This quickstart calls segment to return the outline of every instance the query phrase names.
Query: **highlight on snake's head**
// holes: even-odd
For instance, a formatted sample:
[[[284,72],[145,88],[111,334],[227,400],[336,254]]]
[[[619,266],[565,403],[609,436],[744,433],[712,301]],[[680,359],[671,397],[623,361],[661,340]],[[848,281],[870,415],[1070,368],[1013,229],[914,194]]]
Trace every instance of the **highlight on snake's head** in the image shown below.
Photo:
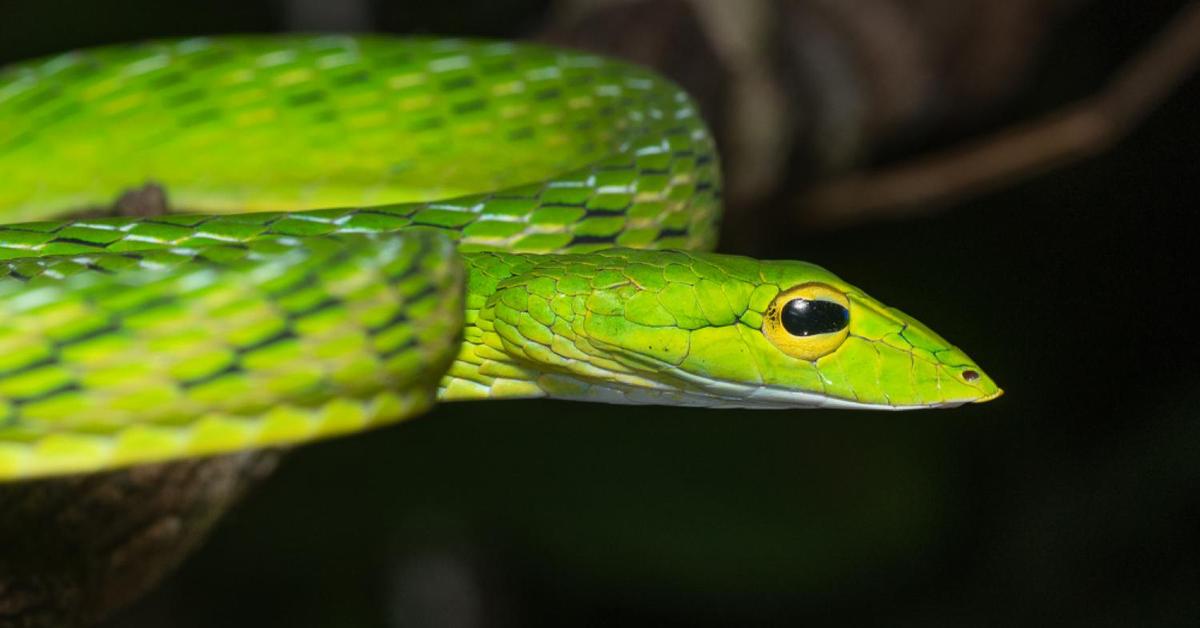
[[[909,316],[884,305],[820,267],[803,262],[765,261],[715,254],[617,249],[589,255],[585,265],[577,255],[532,256],[500,253],[467,254],[469,273],[467,343],[443,384],[441,398],[551,397],[638,404],[664,404],[720,407],[900,409],[953,406],[990,400],[1002,394],[996,384],[964,353]]]

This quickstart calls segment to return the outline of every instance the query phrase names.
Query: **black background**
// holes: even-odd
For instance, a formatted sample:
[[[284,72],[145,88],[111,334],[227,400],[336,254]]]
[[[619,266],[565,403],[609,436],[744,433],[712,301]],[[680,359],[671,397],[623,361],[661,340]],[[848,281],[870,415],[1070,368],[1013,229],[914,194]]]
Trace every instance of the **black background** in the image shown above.
[[[920,319],[967,350],[1008,392],[997,402],[956,411],[913,414],[704,411],[541,402],[446,405],[404,426],[300,449],[161,589],[111,621],[110,627],[169,626],[881,625],[1200,625],[1200,382],[1196,220],[1200,175],[1200,79],[1193,78],[1111,152],[924,218],[806,234],[786,221],[786,205],[770,204],[755,215],[780,224],[754,254],[816,261]],[[2,0],[0,9],[0,62],[89,45],[156,36],[283,30],[281,6],[228,0],[92,2]],[[1163,25],[1180,3],[1092,2],[1061,26],[1018,99],[988,123],[996,127],[1064,105],[1093,91]],[[378,4],[375,24],[380,31],[520,36],[542,23],[546,2],[445,1],[438,3]]]

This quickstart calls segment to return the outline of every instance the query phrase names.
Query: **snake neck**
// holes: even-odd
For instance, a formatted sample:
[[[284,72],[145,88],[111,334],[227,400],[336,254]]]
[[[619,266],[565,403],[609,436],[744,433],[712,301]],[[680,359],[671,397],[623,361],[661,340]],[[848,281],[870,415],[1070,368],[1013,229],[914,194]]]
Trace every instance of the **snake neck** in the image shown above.
[[[467,272],[465,303],[466,308],[461,349],[441,382],[438,393],[439,401],[545,397],[546,393],[538,383],[541,373],[530,365],[518,360],[510,348],[506,348],[503,338],[495,326],[495,306],[488,303],[496,300],[501,282],[529,271],[525,256],[500,253],[469,253],[463,255]],[[502,321],[501,329],[506,329]]]
[[[582,329],[590,286],[556,272],[560,260],[569,265],[569,256],[515,254],[499,252],[463,253],[468,272],[463,340],[458,356],[441,382],[438,396],[443,401],[553,397],[560,399],[603,401],[614,403],[639,403],[630,396],[642,391],[661,389],[665,386],[612,359],[604,349],[591,343]]]

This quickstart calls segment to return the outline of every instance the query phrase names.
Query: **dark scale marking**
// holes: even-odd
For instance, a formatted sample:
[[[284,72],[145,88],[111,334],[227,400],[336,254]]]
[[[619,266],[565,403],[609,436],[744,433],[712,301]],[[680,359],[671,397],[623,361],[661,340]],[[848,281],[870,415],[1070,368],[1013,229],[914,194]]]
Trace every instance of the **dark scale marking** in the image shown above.
[[[145,301],[131,304],[131,307],[115,312],[118,316],[130,311],[147,312],[157,308],[168,307],[178,302],[175,296],[161,295]]]
[[[396,325],[409,322],[410,320],[405,312],[404,307],[400,307],[395,313],[383,322],[367,327],[368,333],[373,336],[388,330]]]
[[[522,128],[514,129],[507,134],[507,139],[515,141],[526,140],[532,138],[535,133],[534,129],[531,127],[520,127]]]
[[[616,236],[575,235],[568,246],[591,244],[615,244],[616,240]]]
[[[47,245],[59,243],[75,244],[100,249],[104,249],[108,246],[103,243],[99,243],[76,238],[59,236],[47,243]]]
[[[31,142],[35,137],[35,133],[31,130],[20,131],[15,137],[10,138],[5,144],[7,150],[12,150],[27,144]]]
[[[178,385],[185,390],[191,388],[208,383],[229,375],[238,375],[245,372],[241,364],[235,361],[220,369],[211,373],[190,379],[183,379],[178,381]]]
[[[476,84],[476,78],[469,76],[464,76],[444,81],[440,84],[443,91],[454,91],[471,87]]]
[[[182,72],[175,71],[162,73],[149,79],[146,83],[156,89],[166,89],[186,82],[187,78]]]
[[[409,129],[420,132],[423,131],[434,130],[445,126],[445,121],[439,117],[434,116],[420,119],[409,126]]]
[[[672,237],[678,237],[687,236],[689,232],[686,228],[679,229],[665,229],[661,230],[659,234],[659,238]]]
[[[403,207],[408,213],[404,213],[397,211],[389,211],[383,208],[361,208],[355,209],[348,215],[374,215],[392,218],[411,218],[418,210],[427,208],[428,204],[424,204],[414,207]]]
[[[58,123],[71,117],[83,110],[83,106],[78,101],[68,101],[60,104],[55,108],[53,108],[44,114],[43,123]]]
[[[193,87],[165,96],[162,101],[170,107],[183,106],[196,101],[203,100],[207,97],[207,93],[204,89],[197,87]]]
[[[115,274],[115,271],[100,266],[93,262],[87,262],[83,265],[87,268],[92,271],[102,274],[110,275]]]
[[[120,332],[120,327],[118,323],[110,321],[107,325],[100,327],[66,339],[53,342],[57,351],[67,347],[94,339],[107,334],[115,334]]]
[[[365,70],[361,70],[351,73],[336,75],[328,79],[329,83],[333,86],[341,87],[365,83],[370,80],[371,74]]]
[[[552,203],[546,203],[538,207],[540,208],[586,208],[586,201],[574,202],[556,201]],[[595,210],[598,211],[607,211],[605,210]]]
[[[215,120],[219,118],[221,114],[216,108],[208,108],[182,115],[178,119],[178,124],[183,127],[187,127],[194,126]]]
[[[78,382],[69,382],[58,387],[41,392],[35,395],[24,397],[9,397],[8,400],[13,406],[21,406],[26,404],[51,398],[58,395],[73,392],[79,392],[84,390]]]
[[[245,346],[235,348],[237,354],[242,355],[288,340],[296,339],[298,337],[293,329],[287,328],[273,335]]]
[[[385,273],[385,277],[393,284],[399,284],[419,274],[425,269],[423,263],[415,260],[423,260],[430,251],[430,249],[424,238],[420,242],[420,247],[414,257],[414,261],[406,266],[404,266],[400,272],[392,274]]]
[[[589,73],[579,73],[577,74],[571,74],[564,78],[564,84],[569,87],[578,87],[596,82],[596,75]]]
[[[516,71],[516,66],[511,59],[505,59],[490,61],[482,61],[478,64],[481,73],[486,76],[501,73]]]
[[[411,53],[407,50],[403,50],[398,52],[392,52],[386,53],[378,57],[376,65],[380,67],[405,66],[413,64],[414,59]]]
[[[42,358],[26,364],[4,371],[0,371],[0,377],[10,377],[19,375],[44,367],[54,365],[58,363],[58,357],[55,355],[49,355]]]
[[[221,264],[222,262],[212,260],[206,257],[206,252],[218,248],[222,248],[243,251],[250,251],[250,242],[246,241],[218,241],[218,244],[211,244],[207,242],[202,243],[203,249],[196,254],[196,258],[205,260],[214,263]],[[171,251],[176,250],[176,247],[169,247],[164,250]],[[191,245],[186,245],[181,248],[191,248]]]
[[[270,227],[281,220],[287,219],[291,217],[286,213],[277,213],[279,214],[272,215],[263,220],[248,220],[248,224],[254,224],[266,227]]]
[[[225,62],[233,55],[233,51],[222,47],[215,47],[184,57],[194,68],[200,69],[207,68]]]
[[[593,217],[608,217],[627,214],[630,204],[623,207],[614,209],[606,208],[587,208],[584,218]],[[566,206],[562,204],[557,204],[553,206]],[[584,207],[584,204],[580,204],[579,207]]]
[[[62,89],[56,85],[51,85],[46,88],[34,92],[23,100],[18,101],[16,108],[18,112],[28,113],[60,97]]]
[[[587,211],[591,212],[592,211],[601,212],[600,216],[606,211],[612,214],[624,214],[628,212],[633,205],[632,199],[620,207],[614,209],[589,207]]]
[[[66,77],[77,78],[86,78],[93,75],[104,67],[94,59],[80,56],[75,63],[70,66],[59,71],[56,75],[61,78]]]
[[[292,322],[297,320],[344,304],[341,300],[336,298],[327,296],[326,298],[314,304],[303,309],[292,312],[288,312],[284,315]]]
[[[182,226],[195,226],[204,223],[213,217],[178,215],[173,218],[184,218],[191,219],[191,222],[177,222],[166,220],[160,220],[153,218],[141,218],[136,222],[140,223],[152,224],[178,228]]]
[[[426,285],[423,289],[406,298],[406,302],[412,303],[413,302],[418,302],[424,299],[436,295],[438,290],[434,285]]]
[[[452,112],[456,114],[465,114],[484,110],[487,105],[486,101],[482,99],[476,99],[454,104],[451,108]]]
[[[385,361],[390,359],[405,352],[410,351],[415,349],[419,349],[419,344],[415,338],[410,338],[409,340],[391,349],[379,353],[380,358]]]
[[[400,283],[419,274],[422,270],[421,265],[414,263],[407,266],[399,273],[392,275],[387,275],[387,279],[393,283]],[[423,250],[418,253],[423,256],[426,251]]]
[[[320,284],[320,278],[315,271],[308,271],[304,275],[296,276],[290,281],[266,292],[269,297],[276,300],[282,299],[308,286],[316,285]],[[328,265],[333,266],[341,262],[332,262]]]
[[[287,104],[293,107],[301,107],[326,101],[326,95],[322,92],[318,90],[310,90],[289,95],[285,97]]]

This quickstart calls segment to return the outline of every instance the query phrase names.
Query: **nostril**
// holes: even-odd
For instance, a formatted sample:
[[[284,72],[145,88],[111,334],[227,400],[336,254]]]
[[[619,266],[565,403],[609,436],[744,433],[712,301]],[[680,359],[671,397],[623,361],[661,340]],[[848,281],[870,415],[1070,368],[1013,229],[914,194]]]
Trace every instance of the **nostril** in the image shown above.
[[[968,382],[973,382],[979,379],[980,375],[977,371],[973,370],[966,370],[961,373],[964,380]]]

